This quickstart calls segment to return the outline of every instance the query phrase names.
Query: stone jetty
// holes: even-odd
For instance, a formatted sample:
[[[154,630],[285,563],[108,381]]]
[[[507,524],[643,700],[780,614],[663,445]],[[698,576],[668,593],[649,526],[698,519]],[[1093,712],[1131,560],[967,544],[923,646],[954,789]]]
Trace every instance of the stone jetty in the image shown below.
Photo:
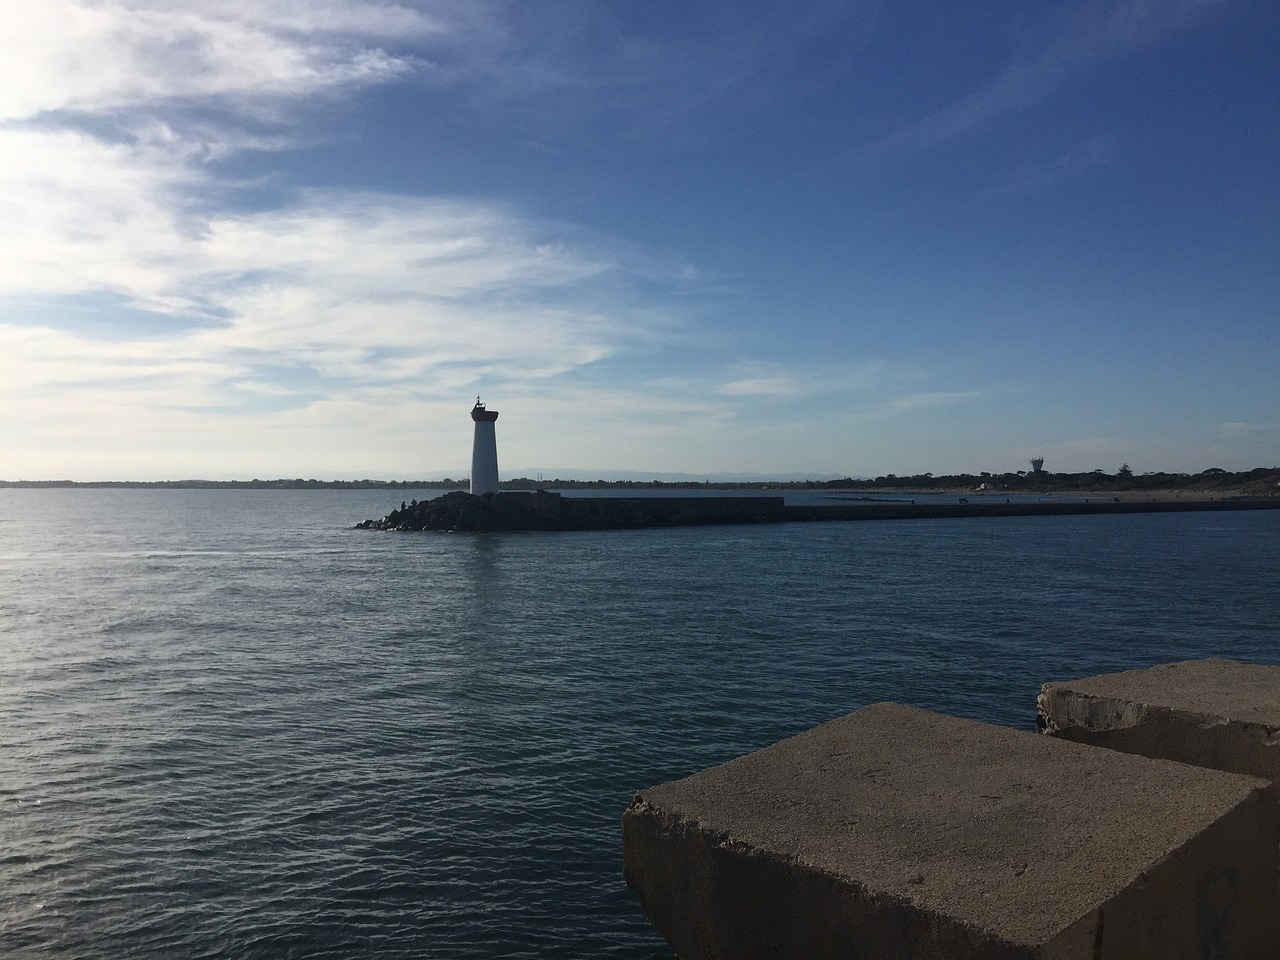
[[[556,531],[615,529],[771,522],[785,518],[783,497],[688,497],[610,498],[565,497],[549,491],[519,491],[474,496],[461,491],[403,507],[378,520],[368,520],[356,525],[361,529],[413,531],[422,530],[475,531]]]
[[[407,504],[383,517],[357,523],[359,529],[411,531],[554,531],[810,521],[912,520],[978,517],[1008,517],[1274,509],[1280,509],[1280,498],[1185,501],[1124,501],[1080,499],[1059,501],[1013,502],[996,498],[975,498],[974,502],[942,503],[866,500],[810,505],[786,505],[782,496],[601,497],[566,497],[552,491],[506,491],[476,495],[457,491],[426,501]]]

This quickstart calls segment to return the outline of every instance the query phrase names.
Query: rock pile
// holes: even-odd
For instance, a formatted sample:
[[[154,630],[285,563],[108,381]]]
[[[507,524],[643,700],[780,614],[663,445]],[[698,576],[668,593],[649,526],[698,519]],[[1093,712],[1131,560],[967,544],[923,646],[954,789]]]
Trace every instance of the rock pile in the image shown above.
[[[440,531],[497,531],[561,529],[557,510],[539,509],[539,498],[535,495],[491,493],[474,496],[464,491],[454,491],[431,500],[405,505],[380,519],[364,521],[356,525],[357,529],[407,531],[435,530]]]
[[[453,492],[428,501],[405,504],[381,519],[363,521],[356,528],[377,530],[512,531],[601,530],[735,523],[775,522],[785,518],[783,497],[631,497],[567,498],[550,491],[495,492],[476,496],[463,492]]]

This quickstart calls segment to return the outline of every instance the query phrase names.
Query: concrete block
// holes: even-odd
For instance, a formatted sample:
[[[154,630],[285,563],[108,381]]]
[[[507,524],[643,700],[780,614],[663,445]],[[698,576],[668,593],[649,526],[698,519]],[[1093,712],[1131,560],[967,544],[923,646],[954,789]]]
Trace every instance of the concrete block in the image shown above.
[[[1053,736],[1154,758],[1174,760],[1210,768],[1280,780],[1280,667],[1209,658],[1044,685],[1038,700],[1038,727]]]
[[[650,919],[683,960],[752,960],[756,958],[871,960],[1181,960],[1271,958],[1279,955],[1275,789],[1264,780],[1122,754],[889,703],[873,705],[713,769],[639,792],[623,817],[625,876]]]

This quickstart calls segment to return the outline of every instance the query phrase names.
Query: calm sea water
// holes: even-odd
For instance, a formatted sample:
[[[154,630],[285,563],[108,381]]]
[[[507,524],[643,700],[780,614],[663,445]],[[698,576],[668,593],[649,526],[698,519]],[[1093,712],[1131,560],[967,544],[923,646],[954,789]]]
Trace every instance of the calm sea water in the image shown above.
[[[891,699],[1031,729],[1040,682],[1209,654],[1280,663],[1280,512],[813,524],[565,534],[383,534],[348,529],[426,491],[0,490],[0,954],[9,957],[670,957],[621,881],[620,816],[635,789],[688,774],[877,700]]]

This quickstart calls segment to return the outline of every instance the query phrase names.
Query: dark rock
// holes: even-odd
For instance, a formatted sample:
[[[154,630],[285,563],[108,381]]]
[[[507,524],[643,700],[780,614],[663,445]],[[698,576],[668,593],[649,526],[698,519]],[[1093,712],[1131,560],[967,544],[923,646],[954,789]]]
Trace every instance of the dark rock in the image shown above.
[[[1280,509],[1280,499],[1158,502],[1067,501],[1010,503],[996,502],[923,504],[907,501],[785,506],[782,496],[654,497],[563,497],[557,493],[540,490],[491,493],[475,496],[460,490],[394,510],[384,518],[357,523],[357,528],[382,530],[521,531],[593,530],[796,521],[929,519],[1171,512],[1206,510]]]
[[[547,491],[500,492],[477,495],[456,491],[428,501],[402,506],[381,519],[362,521],[356,528],[381,530],[504,531],[540,531],[606,529],[635,529],[649,527],[776,521],[783,517],[782,497],[567,498]]]

